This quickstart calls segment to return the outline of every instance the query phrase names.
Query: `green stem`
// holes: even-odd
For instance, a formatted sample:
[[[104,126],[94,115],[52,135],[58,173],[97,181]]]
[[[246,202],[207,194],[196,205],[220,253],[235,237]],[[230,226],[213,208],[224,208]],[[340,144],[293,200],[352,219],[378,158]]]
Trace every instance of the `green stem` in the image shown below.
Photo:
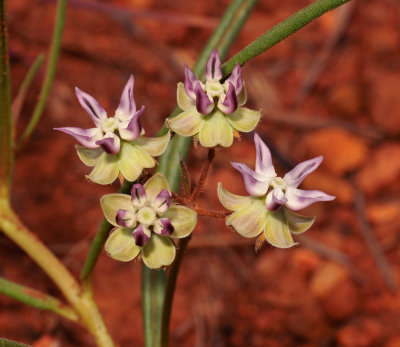
[[[0,347],[31,347],[28,345],[24,344],[9,340],[8,339],[0,338]]]
[[[152,272],[143,262],[142,269],[142,278],[141,282],[142,284],[142,306],[144,337],[145,343],[145,347],[153,347],[153,338],[154,340],[152,321],[153,323],[152,296]]]
[[[54,28],[52,42],[50,50],[48,64],[47,64],[45,76],[38,101],[34,110],[31,118],[26,128],[21,137],[17,147],[20,149],[29,138],[34,130],[43,112],[55,75],[59,53],[60,51],[62,36],[65,21],[67,5],[67,0],[58,0],[57,5],[55,26]]]
[[[52,311],[64,317],[73,321],[78,321],[79,318],[75,310],[61,302],[61,301],[51,296],[31,288],[26,287],[15,283],[0,277],[0,294],[8,296],[24,303],[39,309]]]

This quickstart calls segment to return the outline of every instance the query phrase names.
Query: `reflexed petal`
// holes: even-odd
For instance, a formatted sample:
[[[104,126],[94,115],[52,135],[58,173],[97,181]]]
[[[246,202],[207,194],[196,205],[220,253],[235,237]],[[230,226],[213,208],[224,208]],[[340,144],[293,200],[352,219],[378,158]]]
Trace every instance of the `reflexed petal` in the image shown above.
[[[160,218],[156,223],[154,226],[154,232],[162,236],[169,236],[173,233],[174,229],[174,227],[171,223],[170,219],[168,218]]]
[[[117,214],[115,218],[117,224],[122,227],[129,228],[133,228],[136,224],[136,216],[133,212],[128,210],[121,209],[117,211]]]
[[[282,205],[286,203],[288,200],[285,195],[281,188],[275,188],[270,192],[269,192],[266,198],[266,205],[269,211],[278,211]]]
[[[187,64],[185,64],[185,76],[184,87],[187,95],[194,100],[195,100],[196,97],[194,91],[195,85],[200,82],[199,81],[195,76],[191,70],[189,69]]]
[[[219,181],[218,186],[218,197],[222,205],[227,209],[233,211],[235,211],[247,204],[250,200],[250,197],[245,196],[241,196],[233,194],[224,189],[221,183]]]
[[[119,172],[118,163],[118,155],[110,155],[106,153],[102,153],[96,165],[89,175],[85,175],[88,179],[96,183],[105,185],[106,184],[110,184],[115,181],[118,176]]]
[[[283,211],[281,210],[275,213],[270,213],[264,230],[264,235],[267,241],[272,245],[279,248],[289,248],[298,244],[294,242],[290,232],[289,226],[286,222]]]
[[[123,142],[121,148],[119,164],[119,168],[123,175],[127,180],[132,182],[136,180],[141,174],[144,168],[151,168],[155,166],[155,162],[150,155],[138,146],[132,143],[127,142]]]
[[[202,114],[198,113],[196,107],[194,107],[172,118],[168,118],[166,121],[169,128],[179,135],[184,136],[192,136],[198,133],[202,122]]]
[[[323,192],[315,190],[307,190],[307,191],[294,188],[288,187],[285,194],[288,200],[285,205],[287,207],[292,210],[299,210],[304,208],[316,202],[321,201],[330,201],[336,198],[327,194]]]
[[[122,121],[122,120],[126,120],[132,118],[136,112],[136,105],[134,99],[133,93],[134,83],[134,79],[133,75],[130,75],[130,77],[124,88],[123,92],[122,93],[119,105],[115,113],[115,116]]]
[[[244,132],[249,132],[253,130],[257,125],[259,121],[261,116],[261,112],[248,109],[249,108],[238,107],[235,112],[226,115],[227,118],[232,127],[239,131]]]
[[[141,249],[140,247],[136,246],[135,241],[132,235],[131,229],[122,228],[118,228],[113,231],[108,238],[105,244],[105,249],[108,255],[114,259],[125,262],[129,261],[135,258],[139,253]]]
[[[145,190],[147,195],[147,198],[150,203],[153,203],[154,200],[163,189],[167,191],[170,195],[171,193],[170,189],[168,183],[168,182],[164,175],[160,173],[157,173],[151,177],[144,185]]]
[[[151,232],[147,227],[142,225],[143,224],[139,224],[139,225],[134,231],[133,229],[132,235],[135,240],[135,244],[140,247],[144,247],[147,244],[151,237]]]
[[[195,104],[194,100],[187,95],[185,90],[184,85],[182,82],[179,82],[177,86],[177,102],[179,107],[184,111],[186,111],[195,106]]]
[[[100,146],[96,144],[96,141],[102,138],[102,133],[100,129],[96,128],[84,129],[76,127],[65,127],[61,128],[54,128],[54,130],[57,130],[65,133],[74,137],[79,143],[88,148],[97,148]]]
[[[231,126],[225,118],[225,116],[220,112],[216,110],[208,116],[204,116],[202,123],[199,130],[199,138],[200,144],[204,147],[213,147],[219,145],[224,147],[228,147],[232,145],[233,141],[233,130]]]
[[[256,163],[255,167],[256,171],[268,177],[275,177],[276,175],[272,162],[272,158],[270,150],[257,133],[254,134],[254,139],[256,150]]]
[[[170,193],[166,190],[164,189],[160,191],[160,192],[155,198],[152,204],[152,206],[156,212],[159,215],[167,211],[171,203],[172,199]]]
[[[175,258],[176,251],[173,242],[167,237],[160,236],[156,234],[153,234],[150,240],[142,250],[142,257],[145,264],[148,268],[152,269],[156,269],[161,267],[166,266],[171,264]]]
[[[306,231],[311,227],[315,220],[315,217],[308,217],[297,214],[288,210],[289,209],[283,208],[285,217],[288,224],[290,228],[291,233],[299,234],[304,232]]]
[[[262,231],[264,227],[267,220],[268,212],[263,201],[259,199],[251,199],[249,203],[237,211],[233,213],[227,218],[226,223],[227,226],[232,226],[234,230],[244,237],[251,238],[259,235]]]
[[[128,141],[132,141],[136,139],[140,136],[142,129],[142,127],[140,121],[140,117],[144,110],[144,106],[142,106],[140,110],[136,112],[125,127],[120,126],[118,130],[120,135],[123,139]]]
[[[237,96],[238,101],[238,105],[239,107],[243,105],[247,102],[247,90],[244,83],[243,82],[243,87],[241,92]]]
[[[210,100],[209,96],[207,95],[201,86],[200,83],[197,83],[194,88],[194,90],[196,98],[196,108],[199,113],[206,115],[210,113],[213,110],[214,106],[214,101]]]
[[[92,167],[96,165],[99,159],[99,156],[103,153],[103,149],[102,148],[90,149],[82,146],[76,145],[75,147],[77,151],[77,153],[81,161],[87,166]]]
[[[236,94],[235,89],[232,83],[229,83],[229,87],[225,97],[224,98],[220,98],[218,102],[218,108],[223,112],[226,114],[230,114],[234,112],[237,108],[238,106],[238,102]]]
[[[138,208],[142,207],[146,204],[147,200],[147,195],[145,191],[144,186],[141,184],[135,184],[132,186],[131,193],[131,201],[133,206],[138,209]]]
[[[292,170],[287,173],[286,174],[283,179],[285,180],[288,185],[294,188],[297,188],[304,179],[305,177],[311,173],[316,170],[321,163],[324,157],[320,156],[315,158],[302,162],[295,166]]]
[[[81,105],[88,113],[96,125],[99,125],[99,121],[107,118],[107,114],[105,110],[100,105],[97,100],[90,95],[82,91],[78,88],[76,86],[75,91],[76,95]]]
[[[130,196],[126,194],[108,194],[103,196],[100,200],[101,207],[104,215],[108,222],[114,226],[118,226],[116,219],[117,214],[119,210],[125,210],[134,213],[134,210],[132,205]]]
[[[212,81],[219,81],[222,77],[221,66],[221,62],[218,50],[214,49],[211,54],[207,62],[206,69],[206,79]]]
[[[230,75],[226,81],[226,82],[230,83],[228,82],[232,83],[235,89],[237,95],[238,95],[242,92],[243,86],[243,81],[242,77],[241,68],[239,64],[237,62],[236,64]]]
[[[243,182],[248,193],[253,196],[261,196],[265,194],[268,190],[270,182],[272,178],[262,176],[262,175],[254,171],[248,167],[244,164],[231,162],[231,165],[240,172],[242,176]]]
[[[134,139],[134,144],[140,147],[150,155],[154,157],[161,155],[164,152],[168,145],[170,138],[171,134],[169,130],[166,134],[158,137],[152,138],[146,138],[141,136],[135,140]]]
[[[107,137],[105,137],[97,141],[96,140],[96,145],[98,145],[108,154],[115,154],[119,153],[121,145],[121,143],[120,139],[117,135],[113,134],[106,134]]]
[[[169,237],[176,238],[183,238],[189,235],[193,230],[196,225],[197,221],[197,216],[196,212],[189,208],[184,206],[172,204],[168,210],[163,216],[164,217],[168,218],[171,222],[174,228],[174,232]]]

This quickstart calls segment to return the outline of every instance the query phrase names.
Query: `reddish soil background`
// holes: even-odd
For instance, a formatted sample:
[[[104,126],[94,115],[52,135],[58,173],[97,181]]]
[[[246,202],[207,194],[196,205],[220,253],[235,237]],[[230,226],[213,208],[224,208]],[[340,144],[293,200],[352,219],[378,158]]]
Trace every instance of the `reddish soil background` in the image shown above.
[[[275,165],[281,175],[297,162],[324,154],[323,165],[304,182],[304,189],[320,189],[338,197],[334,202],[313,204],[304,214],[318,216],[315,224],[292,250],[279,250],[266,245],[256,255],[253,240],[245,240],[224,226],[224,222],[201,218],[185,257],[177,285],[171,325],[171,346],[367,347],[371,346],[400,347],[400,298],[398,287],[400,276],[400,140],[400,6],[397,0],[359,1],[327,14],[249,63],[243,69],[251,108],[263,108],[263,117],[257,131],[273,149]],[[57,74],[45,113],[29,144],[17,159],[13,188],[13,205],[24,220],[77,277],[102,217],[98,198],[118,189],[118,185],[100,186],[87,182],[83,175],[89,171],[78,159],[74,149],[74,139],[51,129],[63,126],[90,127],[91,121],[74,96],[75,86],[95,96],[112,116],[129,73],[135,74],[135,98],[138,106],[147,105],[142,119],[148,135],[154,136],[175,105],[176,83],[183,80],[183,63],[192,65],[229,1],[124,0],[92,1],[89,8],[84,1],[76,0],[70,2]],[[95,297],[112,336],[120,347],[143,346],[141,314],[140,264],[115,262],[102,252],[94,277]],[[95,346],[85,330],[51,313],[33,309],[6,297],[0,297],[0,336],[37,346]],[[12,91],[15,95],[27,69],[39,53],[47,52],[53,25],[54,1],[8,1],[9,40],[11,59]],[[231,159],[254,166],[255,154],[251,135],[245,135],[230,148],[218,153],[213,170],[202,197],[202,207],[221,209],[216,197],[216,182],[222,182],[227,189],[238,194],[245,194],[240,176],[230,165]],[[27,256],[0,233],[0,276],[60,296],[58,290]],[[230,53],[232,55],[274,24],[306,5],[309,1],[260,0]],[[19,134],[28,121],[38,95],[43,75],[42,69],[29,92],[18,123]],[[189,161],[193,177],[197,177],[206,154],[203,148],[192,148]]]

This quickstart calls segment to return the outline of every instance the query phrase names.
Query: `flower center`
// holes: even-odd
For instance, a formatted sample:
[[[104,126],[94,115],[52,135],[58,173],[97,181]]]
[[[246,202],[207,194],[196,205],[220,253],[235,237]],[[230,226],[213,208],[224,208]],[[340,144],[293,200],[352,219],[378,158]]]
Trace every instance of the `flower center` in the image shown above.
[[[105,133],[109,132],[113,133],[114,131],[118,129],[118,121],[116,118],[112,117],[113,118],[108,118],[101,123],[101,127],[103,132]]]
[[[156,214],[154,210],[150,207],[148,207],[146,206],[139,209],[138,213],[137,211],[137,216],[139,223],[144,225],[147,226],[153,225],[156,219]]]
[[[212,98],[218,96],[218,97],[224,94],[224,88],[222,84],[220,82],[216,81],[206,81],[205,90],[208,95]]]
[[[281,178],[279,177],[274,177],[270,183],[270,185],[273,189],[277,188],[279,188],[283,191],[285,191],[287,187],[287,183]]]

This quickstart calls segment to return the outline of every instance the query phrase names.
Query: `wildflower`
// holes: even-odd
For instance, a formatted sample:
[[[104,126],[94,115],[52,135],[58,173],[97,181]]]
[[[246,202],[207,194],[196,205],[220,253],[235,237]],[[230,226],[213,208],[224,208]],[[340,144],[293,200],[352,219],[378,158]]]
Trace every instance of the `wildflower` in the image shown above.
[[[147,267],[154,269],[171,264],[175,257],[175,247],[170,238],[183,238],[188,236],[193,230],[197,222],[197,216],[196,212],[186,207],[172,203],[171,192],[166,178],[158,172],[148,180],[144,185],[134,184],[130,195],[124,194],[111,194],[101,197],[101,206],[106,219],[116,228],[112,231],[105,244],[106,251],[114,259],[125,262],[134,259],[140,254]]]
[[[74,127],[65,127],[56,129],[74,137],[83,146],[76,146],[77,153],[82,162],[86,165],[94,168],[87,178],[94,182],[101,184],[108,184],[113,182],[118,176],[120,172],[129,181],[135,181],[145,168],[151,168],[155,166],[155,161],[152,157],[161,155],[167,147],[170,137],[170,132],[161,137],[153,138],[146,138],[141,136],[144,132],[140,122],[140,117],[144,110],[144,106],[137,110],[133,95],[134,77],[131,75],[122,93],[119,105],[113,117],[108,117],[106,112],[95,98],[77,88],[74,90],[81,105],[89,114],[95,124],[95,128],[85,129]]]
[[[322,163],[322,156],[300,163],[282,178],[277,176],[272,163],[271,153],[266,145],[256,133],[254,139],[256,147],[256,166],[254,171],[242,163],[232,163],[233,167],[237,169],[242,175],[245,187],[250,196],[239,196],[226,191],[219,182],[218,191],[219,199],[224,207],[234,212],[226,219],[226,224],[233,227],[242,236],[251,238],[259,235],[263,232],[266,240],[271,244],[280,248],[286,248],[296,245],[290,233],[300,233],[306,231],[313,223],[315,219],[299,215],[293,212],[304,208],[317,201],[329,201],[335,198],[323,192],[315,190],[306,191],[297,188],[307,175],[314,171]]]
[[[185,82],[178,83],[177,94],[177,99],[179,107],[184,111],[175,117],[167,119],[167,123],[168,127],[178,134],[184,136],[197,136],[201,145],[205,147],[213,147],[217,145],[228,147],[232,145],[233,141],[233,135],[235,131],[249,132],[255,128],[258,123],[261,116],[261,112],[248,109],[241,106],[247,101],[247,95],[245,86],[242,78],[240,65],[237,63],[230,76],[224,81],[222,81],[221,63],[218,51],[214,50],[211,54],[206,66],[206,81],[204,84],[196,78],[191,70],[185,64]]]

